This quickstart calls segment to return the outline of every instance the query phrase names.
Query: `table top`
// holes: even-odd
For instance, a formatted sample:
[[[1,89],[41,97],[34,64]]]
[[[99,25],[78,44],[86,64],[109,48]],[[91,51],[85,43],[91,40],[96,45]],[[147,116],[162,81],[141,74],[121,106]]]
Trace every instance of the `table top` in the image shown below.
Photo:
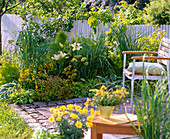
[[[115,125],[111,123],[98,118],[96,118],[100,116],[95,116],[91,122],[94,124],[101,124],[111,126],[119,126],[126,127],[124,126],[128,127],[128,126],[132,127],[132,124],[129,122],[130,123],[118,124],[119,125],[115,124]],[[135,122],[131,122],[133,123],[135,127],[138,127],[138,122],[137,121],[133,121]],[[114,116],[114,114],[111,115]]]

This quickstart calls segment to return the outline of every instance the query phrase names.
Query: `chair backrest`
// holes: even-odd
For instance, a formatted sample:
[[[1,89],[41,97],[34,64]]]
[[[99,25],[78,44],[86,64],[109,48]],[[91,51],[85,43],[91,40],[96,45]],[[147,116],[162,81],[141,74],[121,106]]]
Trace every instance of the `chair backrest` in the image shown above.
[[[163,57],[170,58],[170,39],[166,38],[163,38],[161,41],[158,52],[158,56],[161,57]],[[158,62],[163,63],[161,64],[167,65],[167,60],[158,60]]]

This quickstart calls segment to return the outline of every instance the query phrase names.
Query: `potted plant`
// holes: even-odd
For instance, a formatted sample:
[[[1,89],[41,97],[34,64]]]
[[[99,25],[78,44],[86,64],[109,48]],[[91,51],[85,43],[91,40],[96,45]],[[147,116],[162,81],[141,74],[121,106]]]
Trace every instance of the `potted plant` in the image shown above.
[[[92,99],[93,103],[93,104],[97,105],[100,111],[100,114],[102,118],[110,119],[109,118],[110,116],[115,107],[121,104],[122,102],[123,104],[123,99],[125,96],[126,95],[130,93],[126,92],[126,89],[125,88],[121,88],[120,91],[117,87],[116,91],[114,91],[111,89],[110,88],[107,92],[107,88],[106,86],[102,86],[99,90],[97,89],[92,89],[88,91],[92,92],[96,92],[96,93],[93,97]]]

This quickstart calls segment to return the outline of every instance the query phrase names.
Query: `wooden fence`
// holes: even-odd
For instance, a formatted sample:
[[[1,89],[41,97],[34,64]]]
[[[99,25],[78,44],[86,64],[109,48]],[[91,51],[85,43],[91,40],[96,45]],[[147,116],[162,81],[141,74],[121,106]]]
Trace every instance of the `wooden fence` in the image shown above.
[[[22,24],[25,22],[18,16],[9,14],[4,14],[2,18],[2,40],[3,48],[4,48],[8,45],[8,41],[9,39],[13,39],[16,40],[18,36],[20,30],[21,32],[22,28]],[[92,35],[93,30],[89,27],[88,22],[89,21],[75,21],[73,27],[70,32],[67,32],[69,41],[73,35],[74,33],[74,36],[80,36],[82,35],[87,37],[91,35]],[[147,37],[154,31],[154,27],[146,25],[129,25],[128,28],[129,35],[136,35],[140,33],[142,36],[146,36]],[[97,26],[97,32],[95,36],[95,37],[101,33],[109,30],[109,25],[104,26],[101,24]],[[166,33],[166,36],[164,37],[170,38],[170,25],[162,25],[159,27],[162,31],[163,29]]]

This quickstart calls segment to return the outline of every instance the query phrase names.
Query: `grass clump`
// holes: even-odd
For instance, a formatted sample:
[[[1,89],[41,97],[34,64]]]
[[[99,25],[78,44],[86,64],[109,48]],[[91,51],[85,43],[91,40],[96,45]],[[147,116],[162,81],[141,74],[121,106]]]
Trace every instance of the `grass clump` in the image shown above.
[[[14,111],[14,108],[12,108],[10,109],[8,104],[5,102],[0,101],[0,138],[3,139],[22,139],[31,138],[32,129],[27,125],[25,121],[16,115]]]

